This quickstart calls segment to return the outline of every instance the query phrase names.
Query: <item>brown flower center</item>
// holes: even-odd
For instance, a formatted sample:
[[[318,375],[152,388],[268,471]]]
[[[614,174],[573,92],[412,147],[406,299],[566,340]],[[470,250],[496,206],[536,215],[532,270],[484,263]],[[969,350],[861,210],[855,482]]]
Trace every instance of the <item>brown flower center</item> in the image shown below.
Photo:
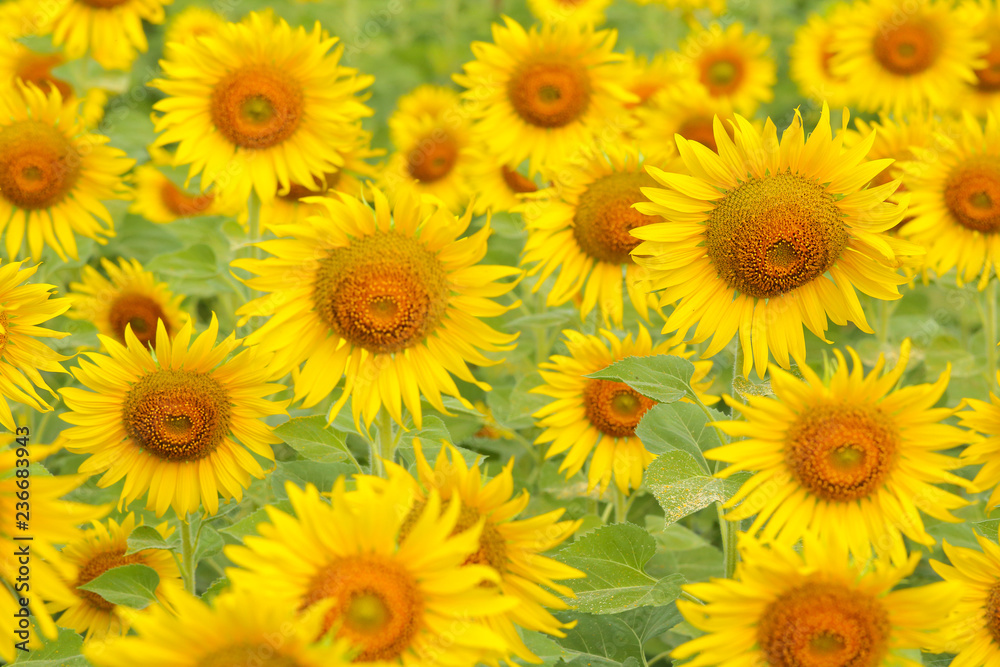
[[[768,665],[775,667],[875,667],[880,664],[888,650],[891,629],[888,615],[883,605],[875,598],[837,583],[807,582],[785,592],[767,607],[760,620],[757,632],[760,648]]]
[[[896,464],[899,447],[899,429],[878,407],[865,405],[859,406],[831,405],[813,408],[802,414],[788,431],[785,443],[786,461],[792,473],[799,483],[815,496],[827,501],[848,502],[868,497],[882,485]]]
[[[463,561],[463,565],[477,564],[490,566],[501,575],[508,571],[507,545],[506,540],[499,532],[494,524],[487,520],[484,524],[479,541],[479,549]],[[465,531],[476,525],[482,517],[477,509],[463,505],[458,519],[451,535],[455,535]],[[425,510],[426,501],[421,501],[416,503],[404,519],[400,527],[398,540],[402,542]]]
[[[10,338],[10,318],[6,310],[0,310],[0,328],[3,332],[0,332],[0,360],[2,360]]]
[[[280,144],[293,135],[299,124],[304,110],[303,91],[301,86],[284,72],[273,66],[245,66],[229,74],[218,82],[211,96],[211,115],[214,123],[220,132],[236,146],[251,149],[264,149]]]
[[[55,127],[35,120],[25,120],[0,128],[0,195],[15,207],[23,209],[46,209],[60,202],[76,185],[81,169],[80,155],[70,141]]]
[[[109,322],[117,340],[124,343],[126,325],[131,325],[132,331],[144,347],[155,340],[157,321],[163,321],[169,337],[172,333],[165,314],[160,304],[155,300],[146,295],[134,293],[126,293],[116,297],[109,310]]]
[[[738,89],[744,78],[745,70],[744,62],[738,54],[721,53],[712,55],[701,63],[700,79],[702,83],[713,97],[731,94]]]
[[[719,150],[714,136],[713,122],[715,117],[709,116],[698,116],[687,119],[678,129],[676,132],[686,139],[692,141],[696,141],[715,151]]]
[[[895,74],[905,76],[919,74],[933,65],[939,55],[941,46],[938,30],[929,23],[913,19],[896,26],[884,26],[879,28],[873,40],[872,46],[875,59],[887,70]]]
[[[1000,231],[1000,156],[978,156],[954,168],[945,185],[944,192],[945,203],[953,218],[957,223],[970,230],[991,234]]]
[[[169,461],[196,461],[210,455],[223,441],[229,432],[232,404],[227,391],[218,381],[206,374],[191,371],[162,369],[143,376],[131,386],[123,401],[122,418],[126,433],[144,450],[157,457]]]
[[[129,2],[131,0],[79,0],[84,4],[96,9],[109,9]]]
[[[985,606],[984,613],[986,624],[986,628],[995,643],[1000,644],[1000,581],[991,587],[988,593]]]
[[[86,584],[115,567],[143,562],[141,552],[125,556],[125,549],[118,549],[97,554],[81,566],[74,586],[78,595],[92,607],[104,611],[109,611],[115,607],[114,603],[109,602],[99,595],[90,591],[79,589],[79,586]]]
[[[41,54],[28,51],[16,62],[15,77],[19,78],[26,83],[32,83],[47,95],[54,89],[58,89],[63,99],[66,100],[73,96],[74,91],[70,84],[52,75],[51,69],[62,64],[65,60],[61,54]]]
[[[848,235],[843,223],[843,216],[833,197],[817,182],[786,172],[744,182],[721,199],[709,216],[706,235],[706,250],[720,276],[731,287],[754,298],[769,298],[789,292],[823,274],[832,266],[847,244]]]
[[[580,196],[573,220],[573,235],[581,250],[597,260],[617,264],[632,263],[630,253],[641,241],[630,234],[630,230],[658,221],[657,217],[644,214],[633,208],[632,203],[649,201],[641,192],[640,187],[656,186],[656,182],[646,172],[633,172],[613,173],[602,177],[590,184]]]
[[[179,217],[190,217],[200,215],[210,208],[214,199],[214,193],[207,193],[196,195],[192,195],[184,191],[169,180],[165,178],[162,183],[160,191],[162,204],[173,214]]]
[[[308,186],[293,182],[290,183],[289,192],[280,196],[281,199],[295,203],[305,197],[321,195],[329,190],[334,189],[339,181],[342,171],[337,172],[327,173],[320,178],[314,178],[312,185]]]
[[[611,437],[624,438],[634,436],[636,428],[644,415],[656,402],[640,394],[624,383],[598,379],[590,379],[584,390],[583,397],[585,412],[589,422],[601,432]]]
[[[415,637],[423,625],[424,603],[423,596],[413,575],[397,562],[384,556],[371,554],[347,557],[327,565],[313,578],[303,599],[303,609],[323,599],[332,598],[336,601],[326,618],[324,632],[335,626],[339,627],[337,636],[362,649],[355,662],[369,662],[379,660],[393,661],[411,646]]]
[[[975,86],[980,92],[991,93],[1000,91],[1000,42],[993,42],[990,46],[990,50],[982,58],[987,62],[985,67],[974,71],[977,78]]]
[[[196,667],[245,667],[249,666],[258,667],[301,667],[301,663],[292,657],[280,653],[280,644],[276,646],[276,642],[268,641],[257,643],[242,643],[228,646],[204,656],[197,662]]]
[[[435,134],[420,141],[407,155],[407,170],[412,177],[424,183],[429,183],[437,181],[448,175],[452,170],[457,160],[459,153],[459,148],[455,138],[448,134],[441,136]]]
[[[515,170],[510,169],[506,166],[501,166],[501,173],[505,183],[513,193],[529,193],[537,191],[538,188],[534,182]]]
[[[507,92],[512,106],[522,119],[529,124],[545,128],[563,127],[577,120],[588,109],[591,93],[591,84],[586,69],[578,64],[554,61],[537,61],[522,65],[509,81]]]

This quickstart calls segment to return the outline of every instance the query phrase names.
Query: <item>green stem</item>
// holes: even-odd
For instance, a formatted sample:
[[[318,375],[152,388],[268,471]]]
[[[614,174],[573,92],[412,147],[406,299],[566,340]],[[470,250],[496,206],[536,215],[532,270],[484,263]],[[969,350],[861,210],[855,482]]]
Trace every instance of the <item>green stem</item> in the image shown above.
[[[256,192],[252,192],[248,204],[248,242],[250,250],[250,257],[256,259],[260,259],[260,248],[255,244],[261,240],[260,227],[260,214],[261,202]]]
[[[726,578],[733,578],[738,560],[738,553],[736,547],[738,527],[738,523],[725,518],[722,503],[716,503],[720,528],[722,543],[722,547],[724,558],[724,574]]]
[[[381,477],[387,477],[384,460],[391,461],[394,456],[394,443],[391,414],[384,407],[379,410],[378,421],[378,430],[377,439],[371,440],[371,474]]]
[[[181,520],[182,555],[181,572],[185,588],[192,595],[196,594],[196,579],[195,575],[196,567],[196,563],[194,563],[194,554],[197,540],[192,537],[192,531],[190,523],[185,515]]]
[[[629,505],[627,496],[615,485],[613,498],[615,515],[615,523],[625,523],[627,520],[627,516]]]
[[[988,284],[984,294],[983,323],[986,351],[986,371],[988,376],[987,380],[991,391],[996,393],[998,389],[997,364],[997,279],[992,279]]]

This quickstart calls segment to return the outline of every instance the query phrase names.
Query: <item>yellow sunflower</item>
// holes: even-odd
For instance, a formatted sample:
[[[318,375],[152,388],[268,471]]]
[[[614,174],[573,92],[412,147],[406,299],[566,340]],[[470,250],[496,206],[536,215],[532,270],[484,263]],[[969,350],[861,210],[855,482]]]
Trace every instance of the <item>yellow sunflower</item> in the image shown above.
[[[134,198],[128,210],[154,223],[166,224],[181,219],[202,216],[240,216],[245,213],[247,202],[214,190],[208,192],[192,193],[178,186],[168,174],[174,156],[169,152],[157,147],[149,147],[151,161],[136,168],[132,176],[135,187]]]
[[[69,409],[60,418],[75,426],[64,431],[68,450],[92,454],[78,469],[85,474],[105,473],[97,484],[104,489],[125,477],[119,507],[126,505],[148,491],[146,507],[161,516],[171,505],[180,518],[203,507],[211,515],[218,511],[218,494],[239,501],[252,476],[261,479],[266,474],[253,454],[274,461],[270,445],[279,441],[263,418],[283,413],[287,402],[264,399],[284,386],[265,382],[272,372],[269,366],[270,356],[253,347],[226,359],[242,343],[231,334],[217,346],[218,324],[214,316],[209,327],[191,343],[192,323],[188,322],[170,339],[161,319],[157,323],[155,351],[142,344],[130,330],[126,331],[127,347],[106,336],[99,336],[109,355],[90,353],[73,372],[78,381],[94,391],[66,387],[60,391]]]
[[[683,80],[653,95],[648,104],[634,110],[639,123],[633,134],[637,143],[646,155],[673,156],[677,153],[675,135],[679,135],[687,140],[700,142],[712,150],[717,150],[713,127],[715,115],[719,116],[729,136],[733,138],[731,121],[736,117],[731,104],[727,100],[712,97],[706,88],[697,81]],[[662,168],[665,164],[646,159],[649,163]]]
[[[600,331],[607,344],[600,337],[564,330],[569,356],[554,355],[538,368],[544,384],[530,391],[557,399],[533,414],[539,427],[545,429],[534,442],[539,445],[550,443],[545,455],[546,459],[568,451],[559,469],[570,477],[577,473],[590,458],[588,473],[588,492],[598,486],[602,495],[613,479],[618,489],[625,494],[640,486],[644,471],[655,458],[635,435],[635,430],[644,414],[656,403],[623,383],[585,377],[623,358],[668,354],[684,357],[692,356],[683,345],[672,346],[667,341],[654,346],[647,331],[640,326],[634,340],[631,333],[621,340],[610,331]],[[713,403],[719,399],[705,394],[712,382],[704,380],[712,368],[711,361],[698,361],[690,383],[704,403]]]
[[[177,59],[175,51],[185,48],[189,41],[193,41],[203,36],[218,34],[227,21],[214,9],[192,5],[170,18],[164,34],[164,55],[170,59]]]
[[[980,117],[985,117],[989,110],[1000,115],[1000,4],[995,0],[969,0],[961,5],[957,20],[964,25],[972,26],[975,39],[987,43],[988,49],[982,57],[983,65],[974,69],[975,81],[964,87],[964,94],[954,101],[952,108],[958,110],[967,110]]]
[[[726,0],[634,0],[637,4],[642,5],[658,4],[665,6],[670,9],[678,9],[687,12],[700,9],[708,9],[715,15],[722,15],[726,10]]]
[[[143,26],[143,21],[156,25],[165,22],[164,6],[172,4],[173,0],[62,0],[52,18],[52,41],[57,46],[65,44],[64,49],[70,59],[82,58],[88,51],[93,59],[106,69],[119,70],[128,70],[139,53],[145,53],[148,48]]]
[[[70,283],[67,297],[73,304],[66,317],[93,322],[100,333],[122,344],[126,343],[126,327],[130,326],[132,332],[144,347],[154,343],[158,322],[163,322],[167,335],[172,337],[191,317],[179,308],[184,295],[174,296],[166,283],[157,283],[153,274],[144,270],[138,260],[119,258],[117,266],[106,258],[101,258],[101,265],[108,278],[103,277],[94,267],[85,264],[81,272],[81,282]]]
[[[895,368],[882,373],[886,363],[883,354],[866,377],[857,354],[848,347],[854,368],[850,370],[842,352],[834,350],[839,366],[826,384],[808,365],[801,365],[802,380],[772,365],[771,385],[775,398],[750,396],[748,406],[726,396],[727,403],[746,418],[717,424],[725,433],[745,439],[705,452],[707,458],[732,464],[717,474],[724,479],[742,470],[756,472],[724,506],[732,509],[725,517],[733,522],[756,515],[749,532],[792,545],[807,531],[846,540],[853,555],[863,563],[874,552],[888,555],[898,564],[906,561],[903,534],[919,544],[934,545],[935,539],[925,531],[920,511],[942,521],[961,522],[949,512],[969,502],[933,484],[953,484],[968,489],[969,482],[947,471],[966,465],[963,461],[938,452],[973,441],[973,433],[941,422],[955,413],[954,409],[933,407],[947,389],[949,371],[944,371],[935,383],[894,389],[905,370],[911,343],[905,339]]]
[[[530,503],[527,491],[514,498],[513,459],[492,479],[484,483],[480,465],[468,466],[460,453],[448,442],[443,443],[433,468],[425,458],[418,438],[414,439],[416,478],[404,468],[387,460],[388,479],[372,476],[356,476],[359,488],[370,488],[382,493],[389,486],[409,488],[413,494],[410,511],[403,520],[401,539],[405,538],[427,504],[429,492],[436,491],[444,503],[457,496],[461,502],[461,512],[451,534],[458,534],[484,521],[476,552],[465,560],[465,564],[489,565],[500,575],[499,588],[504,595],[518,599],[520,604],[506,613],[486,619],[486,624],[504,638],[514,654],[528,662],[539,662],[538,658],[524,644],[515,626],[561,637],[566,636],[562,630],[574,626],[560,621],[545,608],[564,610],[570,607],[551,590],[565,597],[575,597],[573,590],[555,581],[586,576],[583,572],[542,555],[568,539],[581,526],[581,521],[557,521],[565,511],[560,509],[527,519],[515,519]]]
[[[412,666],[431,664],[449,667],[471,667],[480,662],[494,663],[509,651],[504,639],[481,620],[510,612],[517,599],[499,594],[500,575],[488,565],[468,562],[478,551],[483,521],[453,536],[462,506],[457,496],[444,509],[439,494],[433,490],[419,515],[407,515],[412,490],[403,484],[390,484],[381,494],[367,490],[346,494],[342,477],[331,491],[332,504],[325,501],[310,483],[304,491],[289,482],[286,487],[295,517],[267,506],[270,522],[258,525],[259,537],[245,537],[245,546],[228,546],[224,554],[239,567],[226,569],[236,591],[246,590],[267,601],[293,606],[308,613],[311,606],[327,601],[323,632],[335,628],[336,636],[359,651],[354,663],[384,662]]]
[[[678,600],[677,607],[688,622],[706,634],[677,647],[670,655],[685,662],[686,667],[722,665],[917,667],[923,664],[908,657],[910,651],[920,649],[941,651],[948,643],[941,619],[959,602],[959,587],[947,582],[891,590],[914,571],[921,555],[915,553],[902,563],[851,561],[842,543],[818,540],[807,534],[801,554],[788,545],[767,545],[744,536],[738,545],[742,556],[734,578],[684,585],[684,590],[702,602]]]
[[[59,476],[30,473],[29,489],[30,505],[27,529],[16,530],[17,511],[24,511],[24,476],[17,471],[27,472],[27,466],[43,459],[61,449],[61,445],[25,445],[15,441],[15,436],[30,439],[31,435],[27,428],[11,428],[12,434],[0,435],[0,513],[9,519],[0,526],[0,547],[5,555],[0,561],[0,577],[6,585],[0,585],[0,613],[12,621],[5,624],[0,632],[0,657],[9,664],[19,652],[14,645],[27,640],[17,632],[31,632],[30,628],[21,625],[15,613],[20,610],[20,600],[28,592],[29,609],[35,625],[46,638],[53,639],[57,636],[57,628],[42,600],[53,599],[69,594],[61,578],[51,564],[59,558],[58,545],[74,541],[80,534],[79,525],[103,517],[111,507],[106,505],[97,506],[60,500],[87,480],[83,475]],[[30,555],[29,580],[25,581],[17,553],[27,549]],[[27,647],[38,648],[37,637],[31,634]],[[21,539],[30,534],[30,543]]]
[[[520,304],[502,305],[491,299],[506,294],[515,283],[498,281],[521,273],[517,268],[477,264],[485,254],[491,229],[488,223],[470,237],[460,238],[471,222],[471,209],[460,218],[407,190],[400,194],[392,212],[384,195],[375,189],[373,210],[366,202],[346,195],[308,200],[324,206],[324,213],[310,218],[306,224],[277,226],[272,230],[282,238],[258,244],[274,256],[266,259],[242,259],[232,264],[257,276],[245,281],[248,286],[266,294],[237,310],[240,316],[268,315],[272,317],[247,337],[247,344],[275,352],[276,376],[293,371],[296,398],[309,408],[330,394],[343,376],[345,383],[330,411],[331,420],[351,397],[353,417],[369,426],[383,405],[396,422],[402,424],[401,400],[420,428],[422,396],[441,412],[448,413],[441,400],[442,393],[464,400],[450,375],[488,390],[490,386],[474,378],[467,364],[482,366],[497,364],[479,351],[510,350],[517,335],[499,333],[478,318],[499,316]]]
[[[635,110],[649,104],[653,97],[661,91],[671,89],[675,83],[675,72],[672,70],[666,53],[659,54],[651,58],[644,56],[638,56],[629,48],[625,53],[626,59],[618,65],[622,69],[625,89],[637,97],[636,101],[626,104],[627,108]],[[640,120],[633,133],[642,128]]]
[[[983,464],[973,481],[974,490],[979,492],[993,489],[987,504],[987,509],[991,510],[1000,504],[1000,459],[997,455],[1000,451],[1000,398],[991,392],[989,402],[971,398],[965,398],[965,405],[970,409],[959,413],[960,425],[982,434],[986,437],[970,445],[961,454],[968,464]]]
[[[464,66],[465,73],[453,75],[453,79],[467,89],[463,94],[476,121],[474,128],[477,141],[483,143],[500,164],[515,165],[529,158],[529,173],[532,177],[542,164],[585,151],[599,139],[614,144],[634,123],[624,105],[639,100],[624,89],[623,71],[615,65],[625,57],[613,52],[617,32],[566,23],[532,26],[528,32],[514,20],[504,16],[505,26],[493,24],[493,43],[474,42],[471,47],[477,59]]]
[[[430,194],[442,200],[452,213],[461,213],[468,202],[470,194],[467,178],[471,137],[468,110],[462,108],[459,95],[446,87],[423,85],[401,98],[397,109],[388,120],[392,141],[396,149],[381,175],[380,186],[392,199],[401,188],[414,188],[417,192]]]
[[[705,87],[711,97],[730,106],[740,113],[751,116],[761,103],[770,102],[773,98],[773,88],[776,82],[776,62],[767,54],[771,39],[756,32],[744,33],[743,23],[736,22],[724,28],[718,23],[714,22],[707,27],[697,27],[678,45],[678,52],[672,55],[671,62],[679,78],[697,81]]]
[[[938,132],[935,146],[929,148],[911,147],[916,159],[901,164],[903,176],[912,195],[910,213],[914,218],[901,229],[901,234],[927,248],[926,264],[940,276],[955,268],[958,285],[978,279],[978,289],[984,289],[992,276],[1000,273],[1000,127],[997,116],[990,112],[984,126],[967,112],[960,123],[945,125],[946,132]]]
[[[149,83],[168,95],[152,107],[163,114],[156,119],[156,147],[178,142],[174,165],[189,165],[189,178],[200,173],[202,191],[213,185],[232,192],[237,199],[247,201],[252,189],[264,201],[272,200],[278,190],[287,191],[292,182],[309,183],[343,167],[342,152],[354,145],[359,119],[373,113],[356,94],[374,80],[339,64],[343,49],[316,24],[311,33],[300,27],[295,29],[269,13],[252,13],[240,23],[225,23],[217,33],[205,35],[172,52],[160,63],[166,77]]]
[[[135,516],[130,512],[120,523],[111,518],[105,523],[94,521],[93,527],[62,548],[56,567],[61,569],[64,582],[71,592],[69,596],[49,602],[47,608],[50,613],[62,612],[57,621],[58,625],[85,634],[87,639],[101,640],[126,634],[130,624],[128,615],[119,607],[98,594],[78,588],[113,568],[124,565],[141,564],[153,568],[160,578],[155,594],[159,597],[168,586],[183,586],[176,561],[169,550],[147,548],[125,556],[128,549],[127,539],[137,525]],[[156,527],[157,532],[165,539],[174,531],[165,523]]]
[[[794,42],[789,50],[789,76],[797,84],[800,94],[808,99],[826,103],[835,108],[843,106],[854,99],[852,87],[844,76],[833,74],[831,62],[836,53],[831,48],[839,26],[839,18],[847,11],[848,5],[839,3],[831,10],[830,15],[826,17],[811,13],[806,23],[796,30]]]
[[[12,40],[26,37],[46,34],[51,31],[51,27],[53,16],[52,5],[39,3],[35,0],[7,0],[0,4],[0,34],[8,37]],[[66,0],[57,0],[61,2]],[[58,7],[58,3],[54,6]]]
[[[89,644],[84,647],[84,654],[91,663],[100,667],[228,667],[238,665],[249,667],[346,667],[351,662],[348,647],[342,641],[334,644],[315,643],[324,618],[320,613],[300,614],[293,606],[276,604],[269,598],[265,604],[256,592],[235,593],[225,592],[212,600],[211,606],[180,588],[169,588],[162,595],[165,604],[155,605],[141,614],[134,614],[134,634],[106,644]]]
[[[527,0],[528,9],[537,20],[544,23],[560,23],[564,22],[578,24],[600,25],[605,22],[605,9],[611,4],[612,0]]]
[[[100,200],[128,198],[128,191],[121,177],[134,163],[124,152],[106,145],[107,137],[86,132],[73,107],[64,106],[58,87],[45,93],[33,86],[18,85],[21,95],[0,95],[0,231],[6,232],[6,247],[9,258],[17,258],[26,233],[31,256],[40,259],[44,245],[48,245],[65,261],[67,256],[78,258],[75,233],[105,243],[101,235],[114,236],[112,218]]]
[[[793,360],[805,363],[803,324],[824,341],[828,317],[841,326],[849,321],[871,334],[854,288],[879,299],[900,299],[897,286],[907,281],[895,271],[901,256],[922,254],[922,249],[883,233],[901,221],[905,208],[885,201],[899,183],[863,190],[866,184],[889,165],[889,160],[864,161],[875,135],[849,150],[842,150],[843,135],[832,138],[828,108],[824,104],[819,123],[806,142],[798,111],[779,142],[774,124],[768,119],[762,134],[737,115],[733,141],[716,118],[714,130],[718,154],[699,143],[677,138],[678,149],[688,173],[666,173],[650,167],[646,169],[664,188],[648,188],[643,193],[654,203],[638,203],[636,209],[667,220],[632,231],[644,242],[632,252],[637,263],[648,270],[652,288],[661,290],[661,304],[679,303],[667,319],[664,332],[698,326],[690,339],[697,344],[713,337],[703,357],[715,356],[738,332],[744,356],[742,372],[748,376],[754,365],[763,375],[770,352],[784,369]]]
[[[470,149],[469,165],[467,175],[469,191],[475,193],[474,212],[478,216],[488,212],[512,212],[523,200],[522,195],[538,191],[538,187],[533,179],[529,178],[519,170],[518,165],[510,166],[497,161],[485,147],[478,146]]]
[[[848,148],[854,147],[871,135],[876,136],[867,157],[870,160],[890,158],[895,161],[870,181],[869,187],[881,186],[896,180],[901,180],[899,187],[887,200],[899,203],[905,200],[903,195],[910,190],[907,184],[909,179],[901,167],[904,162],[914,160],[913,146],[922,149],[933,149],[936,144],[935,132],[937,125],[932,115],[925,113],[910,114],[901,119],[894,119],[883,113],[875,120],[867,121],[860,118],[855,119],[856,131],[848,130],[844,136],[844,145]]]
[[[950,0],[917,0],[909,4],[906,11],[902,11],[897,0],[863,0],[854,3],[848,10],[839,13],[833,27],[835,36],[829,47],[834,55],[829,63],[833,75],[844,79],[858,108],[863,111],[892,110],[898,112],[915,110],[928,106],[950,108],[966,84],[976,83],[974,69],[985,65],[980,57],[986,49],[986,43],[976,39],[972,27],[960,21]]]
[[[606,326],[621,327],[623,319],[623,285],[633,306],[643,319],[648,320],[648,308],[657,302],[647,291],[645,283],[646,273],[631,259],[630,252],[640,241],[629,233],[636,228],[662,221],[658,216],[646,215],[633,208],[634,203],[647,200],[640,190],[656,184],[644,169],[644,162],[635,148],[607,145],[602,153],[594,153],[577,163],[567,163],[554,170],[552,185],[518,207],[529,233],[523,251],[522,264],[535,264],[529,273],[540,275],[534,286],[535,292],[558,270],[554,283],[548,290],[547,305],[556,307],[581,294],[581,319],[597,307]]]
[[[953,546],[944,541],[943,548],[952,565],[930,560],[931,567],[945,580],[960,586],[961,599],[952,612],[952,620],[956,623],[953,646],[948,647],[948,652],[958,653],[950,663],[950,667],[994,667],[1000,663],[1000,547],[989,539],[976,535],[980,550]]]

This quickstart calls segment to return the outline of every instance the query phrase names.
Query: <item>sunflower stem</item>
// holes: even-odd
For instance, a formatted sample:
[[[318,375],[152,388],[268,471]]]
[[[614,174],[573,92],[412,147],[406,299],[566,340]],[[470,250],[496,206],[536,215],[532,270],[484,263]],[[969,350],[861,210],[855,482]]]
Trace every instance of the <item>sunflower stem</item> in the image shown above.
[[[628,498],[616,485],[614,488],[614,494],[613,498],[615,515],[615,523],[625,523],[627,520],[627,515],[629,507]]]
[[[260,217],[261,201],[256,191],[252,191],[248,203],[248,234],[249,254],[252,259],[260,259],[260,248],[255,244],[261,240],[260,227]]]
[[[378,432],[377,439],[371,442],[371,474],[381,477],[387,476],[384,460],[390,461],[394,458],[395,442],[393,435],[392,419],[387,409],[383,407],[379,410],[378,421]]]
[[[736,547],[738,528],[738,523],[725,518],[725,514],[722,503],[716,503],[720,528],[724,561],[724,574],[726,578],[733,578],[738,560],[738,553]]]
[[[986,364],[987,380],[990,391],[996,393],[998,389],[997,364],[997,279],[989,280],[989,282],[984,293],[985,304],[982,310],[983,316],[983,324],[986,352]]]
[[[197,539],[192,537],[192,528],[186,514],[180,521],[182,548],[182,563],[181,572],[185,588],[192,595],[196,594],[196,580],[195,576],[196,566],[194,562],[194,556]]]

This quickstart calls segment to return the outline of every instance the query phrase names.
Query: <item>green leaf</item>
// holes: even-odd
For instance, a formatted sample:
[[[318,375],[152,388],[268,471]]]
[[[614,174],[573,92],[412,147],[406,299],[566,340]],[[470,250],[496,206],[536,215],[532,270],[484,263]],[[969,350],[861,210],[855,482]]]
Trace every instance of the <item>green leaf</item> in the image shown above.
[[[258,524],[269,521],[266,509],[262,508],[225,528],[219,529],[220,532],[230,536],[242,542],[247,535],[258,535],[257,528]],[[283,500],[272,505],[274,508],[289,514],[293,513],[291,503],[287,500]]]
[[[142,564],[129,564],[110,569],[78,588],[97,594],[112,604],[128,606],[137,609],[142,609],[157,601],[155,591],[159,583],[159,576],[153,568]]]
[[[647,469],[644,484],[654,495],[664,512],[666,524],[670,524],[715,502],[724,502],[734,495],[745,480],[749,478],[749,473],[739,473],[725,480],[707,475],[700,465],[688,453],[680,451],[668,451],[658,456]]]
[[[993,541],[998,543],[998,530],[1000,530],[1000,519],[988,519],[980,521],[974,521],[970,522],[974,528],[976,533]]]
[[[311,483],[322,493],[330,492],[337,478],[341,476],[350,476],[358,471],[352,464],[305,461],[277,462],[276,470],[270,475],[272,488],[277,500],[283,500],[287,498],[285,487],[286,482],[290,481],[302,488]]]
[[[614,615],[595,615],[572,612],[559,614],[560,621],[578,621],[576,626],[566,631],[566,637],[556,640],[569,656],[564,658],[565,663],[574,667],[611,667],[622,665],[627,667],[632,660],[644,665],[643,647],[648,641],[662,634],[682,621],[674,603],[658,607],[646,607]]]
[[[650,452],[658,455],[670,451],[682,451],[691,456],[706,474],[711,470],[702,452],[721,445],[717,433],[700,407],[689,403],[672,403],[655,405],[645,414],[636,429],[635,434]],[[714,410],[709,412],[715,418]]]
[[[689,384],[694,371],[694,365],[689,361],[675,355],[655,355],[643,357],[628,357],[619,360],[602,370],[591,374],[586,377],[623,382],[644,396],[661,403],[672,403],[686,396],[694,395]]]
[[[180,543],[180,538],[176,533],[168,540],[163,538],[157,530],[151,526],[142,525],[135,528],[128,538],[128,547],[125,555],[129,555],[147,549],[156,549],[173,550],[179,547]]]
[[[230,582],[227,577],[219,577],[209,586],[201,596],[202,601],[209,603],[220,594],[228,590],[230,586]]]
[[[210,558],[221,552],[225,544],[224,540],[217,530],[207,525],[202,525],[200,529],[197,545],[194,552],[194,561],[197,563],[205,559]]]
[[[82,656],[82,646],[83,638],[74,631],[64,628],[58,628],[58,637],[54,640],[47,640],[43,638],[44,644],[40,648],[34,649],[26,653],[18,650],[14,665],[27,665],[33,667],[89,667],[90,663]],[[36,635],[41,637],[41,633],[37,632],[37,623],[36,625]]]
[[[274,428],[274,434],[305,458],[313,461],[334,463],[354,459],[346,444],[347,433],[327,427],[327,421],[323,414],[305,417],[295,417]]]
[[[572,602],[577,611],[602,614],[616,613],[643,606],[667,604],[678,597],[684,577],[675,573],[657,581],[644,571],[645,565],[655,553],[655,541],[645,530],[634,524],[622,523],[602,527],[585,535],[555,554],[556,558],[586,573],[586,578],[568,581],[577,596]]]

